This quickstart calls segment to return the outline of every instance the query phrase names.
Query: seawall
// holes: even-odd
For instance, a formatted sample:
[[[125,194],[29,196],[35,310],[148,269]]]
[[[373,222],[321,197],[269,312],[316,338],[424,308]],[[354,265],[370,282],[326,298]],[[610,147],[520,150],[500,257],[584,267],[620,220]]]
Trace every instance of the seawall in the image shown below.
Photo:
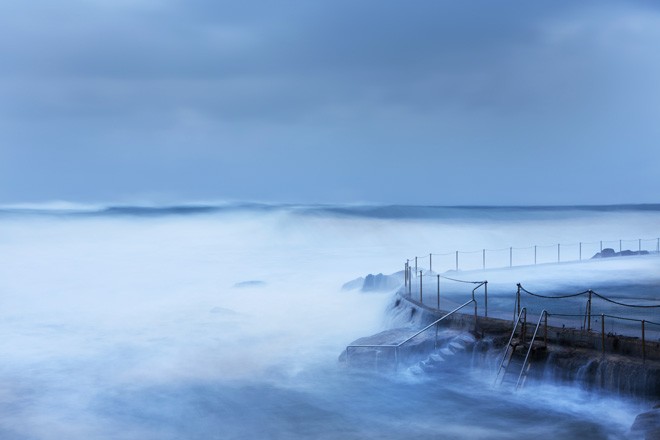
[[[543,346],[533,352],[533,358],[528,375],[530,379],[552,378],[556,380],[579,383],[588,388],[660,400],[660,341],[646,341],[643,351],[641,339],[616,335],[602,335],[598,332],[548,326],[546,331],[543,325],[536,344]],[[472,334],[475,338],[471,348],[476,351],[494,350],[502,353],[511,336],[513,321],[475,315],[473,307],[469,306],[464,309],[466,313],[455,312],[439,323],[438,327],[454,329]],[[399,292],[388,311],[396,325],[401,325],[401,329],[394,329],[369,337],[358,339],[354,344],[366,344],[385,345],[400,342],[411,332],[411,328],[421,329],[446,315],[447,311],[433,309]],[[434,348],[433,338],[420,335],[419,340],[407,345],[400,356],[428,355]],[[380,356],[380,362],[395,359],[391,351],[372,351],[373,356]],[[527,322],[527,331],[533,332],[536,323]],[[346,358],[344,352],[340,359]],[[482,358],[487,358],[484,351]]]

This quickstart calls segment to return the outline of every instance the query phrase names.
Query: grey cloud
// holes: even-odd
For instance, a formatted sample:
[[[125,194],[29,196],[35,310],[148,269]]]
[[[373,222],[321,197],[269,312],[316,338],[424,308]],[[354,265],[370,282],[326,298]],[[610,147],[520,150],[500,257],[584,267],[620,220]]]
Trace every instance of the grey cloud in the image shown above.
[[[574,197],[569,184],[551,187],[552,167],[564,166],[577,176],[597,154],[602,167],[658,159],[650,151],[659,133],[654,124],[658,112],[660,63],[653,55],[660,38],[654,26],[660,19],[651,2],[471,2],[423,1],[407,4],[386,1],[288,2],[147,1],[137,2],[26,2],[0,5],[0,150],[4,183],[1,199],[76,197],[76,188],[87,197],[119,198],[134,192],[164,192],[189,196],[326,201],[341,197],[380,201],[428,202],[435,196],[409,192],[391,178],[402,169],[417,169],[420,181],[448,183],[470,176],[481,176],[457,194],[445,194],[435,203],[530,202]],[[512,169],[536,191],[515,190],[519,180],[508,175],[482,182],[493,168]],[[579,197],[608,199],[594,187]],[[649,191],[660,188],[653,179],[645,178]],[[48,167],[55,162],[67,170],[59,174]],[[51,183],[30,187],[30,180]],[[547,167],[532,171],[541,159]],[[448,164],[441,174],[436,164]],[[617,145],[628,143],[625,154]]]

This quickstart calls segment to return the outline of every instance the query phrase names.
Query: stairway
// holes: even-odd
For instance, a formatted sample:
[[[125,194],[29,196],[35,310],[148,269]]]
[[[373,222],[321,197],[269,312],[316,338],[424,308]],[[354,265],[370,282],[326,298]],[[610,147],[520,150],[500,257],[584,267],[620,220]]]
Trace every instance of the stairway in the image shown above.
[[[475,338],[468,333],[464,333],[452,337],[445,341],[426,358],[412,365],[408,369],[409,372],[416,375],[418,374],[431,373],[443,367],[447,361],[451,360],[455,356],[459,354],[464,353],[468,350],[468,347],[475,343]]]

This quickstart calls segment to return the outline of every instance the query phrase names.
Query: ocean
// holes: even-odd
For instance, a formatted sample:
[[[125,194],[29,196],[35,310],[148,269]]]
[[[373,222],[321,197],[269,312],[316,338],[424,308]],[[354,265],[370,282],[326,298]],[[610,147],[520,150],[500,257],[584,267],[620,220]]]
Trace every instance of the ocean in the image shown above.
[[[2,206],[0,214],[0,439],[430,439],[505,439],[531,436],[546,438],[618,439],[625,436],[636,415],[651,405],[640,398],[590,391],[576,383],[542,382],[516,393],[492,387],[493,369],[474,363],[469,353],[434,371],[420,372],[404,367],[390,372],[349,369],[337,360],[343,349],[354,340],[384,330],[393,324],[388,312],[395,289],[372,292],[341,289],[346,282],[370,274],[399,272],[417,256],[419,267],[434,263],[433,271],[457,277],[492,280],[491,313],[512,311],[516,282],[522,282],[531,291],[562,292],[593,288],[627,301],[660,301],[660,259],[655,252],[660,231],[660,205],[581,207],[450,207],[351,205],[347,206],[234,203],[169,206],[115,206],[62,204]],[[588,261],[602,246],[606,248],[649,251],[649,255]],[[460,302],[462,292],[455,291],[446,300]],[[654,311],[644,319],[658,318]]]

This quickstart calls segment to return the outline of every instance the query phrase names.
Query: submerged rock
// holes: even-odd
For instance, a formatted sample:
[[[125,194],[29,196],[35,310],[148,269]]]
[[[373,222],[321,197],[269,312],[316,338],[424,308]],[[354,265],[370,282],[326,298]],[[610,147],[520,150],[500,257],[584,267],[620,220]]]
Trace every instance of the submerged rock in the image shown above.
[[[264,281],[258,280],[249,280],[240,282],[234,284],[233,288],[257,287],[264,286],[266,283]]]

